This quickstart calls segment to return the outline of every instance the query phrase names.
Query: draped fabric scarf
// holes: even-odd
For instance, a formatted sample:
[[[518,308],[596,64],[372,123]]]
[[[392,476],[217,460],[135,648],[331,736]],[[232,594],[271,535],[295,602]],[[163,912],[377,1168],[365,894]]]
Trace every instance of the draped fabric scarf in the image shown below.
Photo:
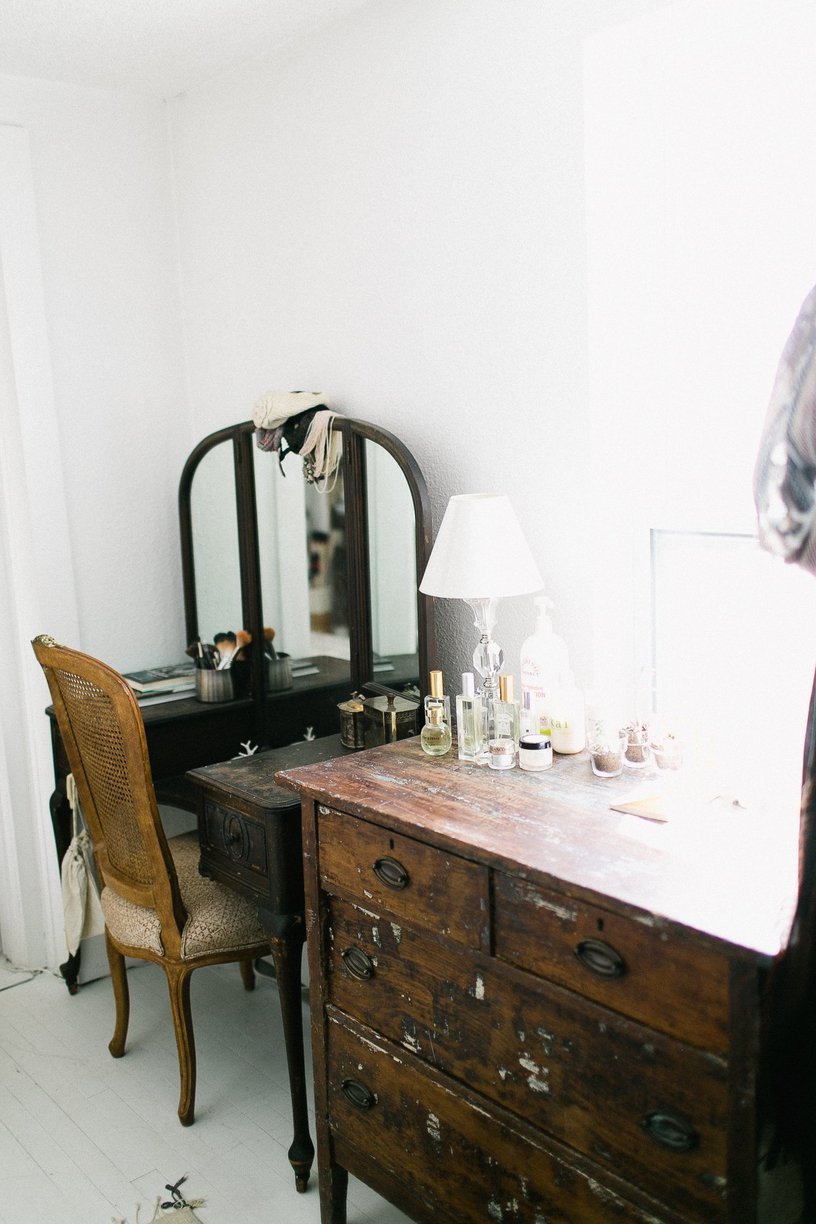
[[[257,403],[253,412],[253,422],[256,427],[256,444],[261,450],[278,452],[280,464],[291,450],[304,458],[304,476],[307,482],[316,484],[322,488],[337,471],[341,453],[340,437],[332,429],[333,421],[339,414],[329,410],[318,393],[297,391],[293,392],[273,392],[265,394]]]
[[[803,1220],[816,1221],[816,676],[810,706],[804,753],[799,836],[799,892],[788,947],[772,971],[769,983],[768,1053],[760,1086],[761,1100],[770,1124],[771,1144],[768,1156],[769,1166],[792,1155],[802,1170],[805,1198]],[[816,285],[805,299],[782,354],[772,392],[754,471],[754,493],[760,541],[765,549],[816,575]]]

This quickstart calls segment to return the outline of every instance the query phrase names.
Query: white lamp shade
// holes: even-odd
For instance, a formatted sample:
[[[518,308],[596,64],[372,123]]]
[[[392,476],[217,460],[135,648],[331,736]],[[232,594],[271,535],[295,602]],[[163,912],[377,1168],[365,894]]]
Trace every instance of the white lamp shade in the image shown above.
[[[425,594],[445,598],[474,599],[507,597],[540,590],[544,584],[508,496],[488,494],[465,494],[452,497],[448,504],[419,589]]]

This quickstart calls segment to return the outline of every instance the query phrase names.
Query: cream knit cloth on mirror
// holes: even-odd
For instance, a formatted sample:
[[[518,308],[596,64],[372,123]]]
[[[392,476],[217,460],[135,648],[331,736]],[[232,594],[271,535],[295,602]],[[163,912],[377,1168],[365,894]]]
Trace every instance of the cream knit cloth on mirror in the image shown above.
[[[281,461],[289,451],[281,451],[283,441],[304,459],[304,477],[310,483],[327,482],[337,471],[342,449],[340,436],[331,429],[334,419],[338,414],[327,407],[323,396],[316,392],[290,391],[273,391],[267,393],[258,400],[253,411],[253,422],[256,428],[256,441],[260,449],[277,451]],[[299,431],[288,428],[303,413],[312,413],[305,439],[293,441],[289,434],[295,435]]]

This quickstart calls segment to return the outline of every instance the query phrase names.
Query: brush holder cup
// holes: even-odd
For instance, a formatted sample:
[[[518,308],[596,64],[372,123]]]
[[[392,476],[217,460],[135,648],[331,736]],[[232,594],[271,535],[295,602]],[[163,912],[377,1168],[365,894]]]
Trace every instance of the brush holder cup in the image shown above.
[[[225,702],[234,699],[234,683],[231,669],[220,670],[204,668],[196,668],[196,696],[199,701],[211,703]]]
[[[270,692],[279,691],[291,688],[293,683],[291,660],[290,655],[278,651],[275,659],[267,657],[267,687]]]

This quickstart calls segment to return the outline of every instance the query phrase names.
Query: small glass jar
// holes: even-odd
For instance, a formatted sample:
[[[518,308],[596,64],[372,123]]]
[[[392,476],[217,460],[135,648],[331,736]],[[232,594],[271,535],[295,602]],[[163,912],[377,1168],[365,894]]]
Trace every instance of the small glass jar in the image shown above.
[[[617,737],[596,740],[589,748],[592,770],[595,775],[602,778],[616,777],[622,773],[627,743],[627,735],[622,731]]]
[[[516,760],[516,749],[514,740],[510,737],[490,739],[488,746],[488,763],[490,768],[496,770],[505,770],[514,768]]]
[[[521,769],[533,772],[540,772],[551,768],[553,764],[553,750],[550,736],[537,733],[525,733],[519,739],[518,764]]]
[[[653,758],[659,770],[679,770],[683,762],[683,742],[676,736],[670,732],[652,739],[650,746]]]
[[[624,761],[625,767],[633,769],[643,769],[649,764],[651,757],[649,728],[647,724],[642,722],[632,722],[622,729],[622,733],[626,738],[626,747]]]

